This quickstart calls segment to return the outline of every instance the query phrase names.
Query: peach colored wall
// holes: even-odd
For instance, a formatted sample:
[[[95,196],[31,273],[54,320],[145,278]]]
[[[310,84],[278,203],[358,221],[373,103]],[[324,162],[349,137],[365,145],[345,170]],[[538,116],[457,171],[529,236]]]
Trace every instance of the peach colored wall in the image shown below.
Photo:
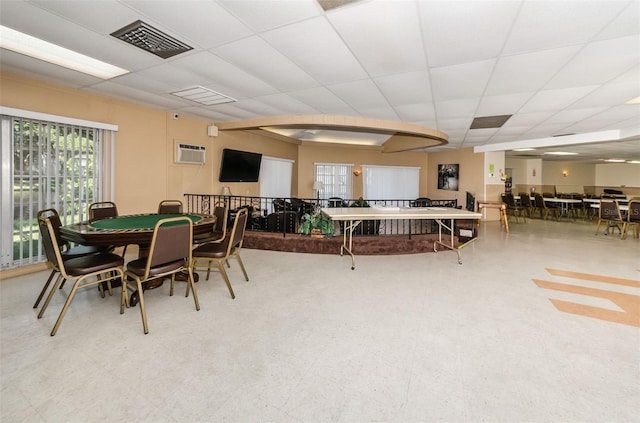
[[[344,145],[330,144],[319,145],[305,142],[299,147],[298,160],[299,182],[298,197],[313,197],[314,162],[354,164],[354,169],[361,169],[362,165],[379,165],[420,167],[420,196],[426,196],[427,176],[427,154],[418,152],[404,153],[382,153],[380,147],[357,147]],[[357,198],[363,195],[362,175],[353,177],[353,197]]]

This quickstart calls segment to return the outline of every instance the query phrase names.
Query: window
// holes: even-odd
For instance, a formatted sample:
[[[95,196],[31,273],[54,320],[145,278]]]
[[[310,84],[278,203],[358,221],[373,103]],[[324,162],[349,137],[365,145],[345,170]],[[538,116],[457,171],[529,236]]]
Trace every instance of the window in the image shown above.
[[[328,199],[332,197],[338,197],[347,200],[352,198],[352,186],[353,164],[318,163],[315,163],[315,181],[320,181],[322,184],[322,188],[318,194],[320,199]]]
[[[44,256],[37,221],[37,211],[54,207],[60,215],[63,225],[86,220],[87,208],[90,203],[111,198],[113,188],[109,178],[110,174],[111,152],[115,134],[113,125],[83,126],[89,122],[60,118],[64,123],[55,121],[56,117],[13,109],[3,108],[1,112],[2,176],[1,182],[2,211],[1,226],[13,230],[3,230],[0,240],[1,268],[8,268],[42,261]],[[47,120],[37,119],[45,116]]]
[[[292,160],[263,156],[260,171],[260,196],[271,198],[289,198],[291,194],[292,172],[293,164]],[[262,209],[267,211],[267,213],[272,213],[272,201],[262,200],[266,202],[260,206]]]
[[[365,199],[375,200],[396,199],[408,200],[417,198],[419,194],[419,177],[420,167],[381,166],[363,165],[363,191]]]

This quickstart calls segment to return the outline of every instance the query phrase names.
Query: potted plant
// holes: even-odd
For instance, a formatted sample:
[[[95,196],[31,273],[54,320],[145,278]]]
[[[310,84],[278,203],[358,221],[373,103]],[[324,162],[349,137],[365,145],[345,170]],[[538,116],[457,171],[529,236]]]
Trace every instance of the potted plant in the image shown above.
[[[319,212],[317,212],[312,214],[306,213],[302,216],[301,223],[299,226],[299,232],[303,234],[319,237],[332,237],[335,229],[332,220],[327,216]]]

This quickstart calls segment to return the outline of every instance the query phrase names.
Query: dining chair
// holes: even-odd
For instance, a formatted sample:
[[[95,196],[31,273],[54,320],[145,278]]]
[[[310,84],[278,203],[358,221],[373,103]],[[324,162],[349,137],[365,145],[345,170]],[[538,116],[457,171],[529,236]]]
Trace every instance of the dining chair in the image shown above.
[[[525,192],[519,192],[520,207],[523,213],[527,216],[531,218],[533,213],[533,205],[530,196],[530,194]]]
[[[507,215],[515,217],[516,223],[521,218],[525,222],[527,221],[523,215],[522,217],[522,208],[516,204],[514,197],[512,193],[505,193],[503,197],[503,202],[507,203]]]
[[[90,204],[88,208],[89,223],[100,220],[119,216],[118,212],[117,207],[115,203],[111,201],[104,201],[100,202],[95,202]],[[121,255],[124,257],[127,249],[127,245],[124,245]],[[112,251],[116,248],[113,246],[107,247]]]
[[[51,336],[55,335],[78,289],[95,285],[99,285],[108,280],[124,279],[123,267],[124,261],[122,257],[112,253],[104,252],[63,260],[59,246],[60,242],[50,217],[42,217],[42,239],[46,255],[49,262],[53,263],[59,274],[37,317],[41,319],[62,280],[73,281],[73,287],[69,293],[57,320],[51,332]],[[126,291],[123,285],[121,297],[120,314],[124,313],[124,306],[126,299]]]
[[[620,232],[621,240],[624,235],[624,229],[626,229],[626,222],[623,220],[617,200],[606,199],[602,198],[600,202],[599,217],[595,234],[597,236],[601,223],[605,222],[606,224],[604,234],[608,234],[611,228],[617,228]]]
[[[123,292],[127,291],[128,278],[136,282],[143,327],[145,335],[149,333],[144,296],[143,283],[149,280],[171,276],[170,297],[173,293],[176,273],[188,272],[188,278],[185,297],[189,297],[189,290],[193,291],[194,302],[196,310],[200,310],[199,302],[193,276],[192,245],[192,229],[193,225],[191,219],[184,216],[163,219],[159,220],[154,227],[152,239],[148,256],[131,261],[127,263],[125,273],[126,278],[123,284]],[[123,301],[127,301],[125,296]]]
[[[624,225],[622,237],[625,239],[627,230],[633,228],[633,238],[640,238],[640,199],[631,199],[628,204],[628,209],[626,217],[626,225]]]
[[[199,262],[205,262],[207,267],[207,275],[206,279],[208,280],[210,275],[211,265],[213,263],[217,265],[224,279],[232,299],[236,299],[227,273],[224,267],[225,263],[228,263],[228,259],[232,256],[236,257],[243,273],[246,281],[250,281],[240,255],[244,237],[248,215],[248,209],[242,209],[238,212],[234,221],[232,229],[223,242],[219,243],[209,243],[201,245],[193,250],[193,267],[197,270]]]
[[[534,199],[535,207],[539,210],[542,219],[547,219],[551,214],[555,215],[557,221],[560,219],[560,211],[559,207],[547,205],[547,204],[544,200],[544,196],[538,193],[534,193]]]
[[[196,235],[193,238],[194,245],[199,245],[210,242],[217,243],[222,242],[225,238],[227,234],[228,209],[225,203],[216,203],[213,214],[216,218],[215,226],[212,231],[204,234]]]
[[[37,219],[41,236],[46,229],[45,218],[49,218],[53,229],[56,235],[57,245],[60,251],[62,261],[94,254],[105,251],[104,247],[90,246],[71,246],[70,243],[61,238],[60,233],[61,220],[56,209],[51,208],[38,211],[37,215]],[[56,262],[49,260],[49,265],[53,268],[47,280],[35,302],[32,308],[37,308],[55,275],[59,270]],[[63,279],[60,284],[59,288],[63,287],[65,280]],[[101,294],[104,298],[104,293],[102,290]],[[107,285],[111,290],[111,284]]]
[[[183,214],[183,203],[179,200],[164,200],[159,203],[158,210],[158,214]]]

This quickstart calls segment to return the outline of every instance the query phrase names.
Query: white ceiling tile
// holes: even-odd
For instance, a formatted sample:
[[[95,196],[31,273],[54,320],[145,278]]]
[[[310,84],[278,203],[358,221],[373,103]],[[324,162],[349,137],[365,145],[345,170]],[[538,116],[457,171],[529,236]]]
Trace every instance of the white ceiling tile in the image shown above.
[[[566,124],[575,122],[583,120],[588,118],[607,109],[606,107],[598,107],[596,108],[572,109],[567,110],[563,110],[555,114],[545,121],[545,124],[550,123],[561,123]]]
[[[494,71],[487,86],[486,95],[496,95],[517,92],[528,92],[540,90],[578,51],[579,47],[574,46],[503,57],[498,60]]]
[[[504,54],[513,54],[585,43],[597,34],[622,11],[626,3],[615,1],[590,1],[580,2],[578,8],[572,1],[526,1],[523,5],[516,20],[504,49]]]
[[[619,77],[603,85],[602,86],[570,106],[570,108],[577,108],[603,106],[611,106],[620,105],[634,98],[640,96],[640,66],[637,66]]]
[[[502,128],[519,127],[524,127],[529,128],[538,124],[549,118],[554,113],[546,111],[545,112],[523,113],[518,113],[510,117],[505,123]]]
[[[428,71],[421,71],[397,74],[382,77],[374,78],[375,83],[392,106],[409,105],[420,102],[427,103],[432,100],[431,87]]]
[[[436,102],[441,101],[473,97],[479,97],[483,94],[492,71],[495,64],[495,60],[487,60],[483,61],[430,69],[430,74],[433,87],[433,97]]]
[[[507,36],[520,5],[520,1],[451,1],[445,2],[425,1],[418,4],[419,14],[422,23],[424,42],[430,67],[437,67],[483,60],[497,57],[504,45]]]
[[[263,116],[267,117],[274,116],[278,116],[286,114],[282,109],[273,106],[257,99],[245,99],[234,103],[233,105],[239,109],[243,110],[250,113],[255,116]]]
[[[302,70],[283,55],[259,37],[255,36],[247,38],[216,48],[212,50],[216,55],[233,64],[248,71],[255,76],[269,84],[283,91],[299,90],[318,86],[318,82]]]
[[[478,98],[467,98],[469,99],[447,100],[449,101],[436,102],[435,105],[438,122],[442,119],[458,118],[473,119],[478,104],[480,99]]]
[[[557,111],[563,109],[596,89],[598,86],[583,86],[585,87],[580,87],[540,91],[536,94],[524,105],[520,111],[524,113],[547,111]]]
[[[447,133],[451,132],[455,130],[459,130],[461,131],[469,128],[472,122],[472,118],[452,118],[444,119],[439,117],[437,121],[437,129],[443,131]]]
[[[226,10],[215,2],[184,0],[179,1],[123,0],[130,8],[138,11],[144,16],[150,17],[155,22],[147,22],[188,44],[194,44],[205,49],[217,46],[250,35],[250,30]],[[171,27],[165,27],[164,22],[171,22]],[[181,19],[175,19],[178,15]]]
[[[321,87],[287,93],[294,98],[325,114],[352,114],[354,111],[348,104],[326,88]]]
[[[307,104],[285,93],[280,93],[276,94],[268,95],[260,97],[257,97],[258,100],[275,108],[282,110],[284,114],[290,114],[292,110],[296,110],[296,114],[314,114],[319,113],[319,110],[315,109]]]
[[[603,84],[617,77],[622,73],[621,69],[625,71],[640,64],[640,34],[626,37],[596,42],[590,44],[580,51],[545,87],[546,89],[597,84]]]
[[[367,79],[363,80],[334,85],[328,87],[334,94],[355,109],[372,108],[386,107],[389,106],[388,102],[371,80]]]
[[[327,17],[350,49],[368,73],[373,77],[426,69],[426,62],[415,2],[405,2],[375,1],[359,3],[350,7],[339,8],[327,13]],[[357,23],[366,24],[367,30],[363,30]]]
[[[640,2],[636,1],[630,1],[627,7],[620,12],[617,18],[608,24],[595,38],[595,40],[600,40],[613,38],[636,34],[640,34]]]
[[[398,120],[398,115],[394,109],[390,107],[383,107],[379,108],[364,109],[360,110],[360,115],[363,117],[375,119],[380,119],[392,121]]]
[[[315,0],[275,1],[248,1],[226,0],[219,0],[220,4],[237,18],[254,31],[261,32],[280,27],[316,16],[323,12],[319,5]]]
[[[267,84],[263,81],[207,51],[201,52],[177,58],[171,62],[172,66],[180,67],[202,77],[202,82],[195,85],[204,85],[213,90],[236,99],[261,96],[276,93],[276,88]]]
[[[519,111],[522,106],[535,94],[531,92],[526,92],[524,93],[519,93],[494,96],[487,96],[483,97],[479,105],[475,116],[489,116],[513,114]]]
[[[293,62],[321,83],[327,85],[367,78],[367,74],[352,54],[346,47],[338,35],[324,17],[320,17],[294,24],[264,33],[262,36],[266,41],[285,55]]]
[[[431,122],[435,122],[435,109],[433,104],[429,103],[417,103],[415,104],[397,106],[394,108],[398,114],[400,118],[404,121],[413,122],[426,120]]]

